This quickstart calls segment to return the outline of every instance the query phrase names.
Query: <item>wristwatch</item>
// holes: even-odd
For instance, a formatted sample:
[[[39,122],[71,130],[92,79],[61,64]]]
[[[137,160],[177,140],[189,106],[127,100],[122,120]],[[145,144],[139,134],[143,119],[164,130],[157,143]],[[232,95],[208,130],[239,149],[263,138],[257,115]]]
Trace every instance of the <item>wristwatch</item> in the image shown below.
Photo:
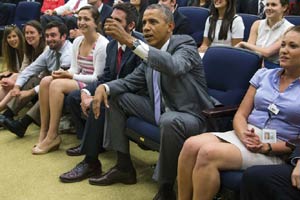
[[[136,38],[133,42],[132,51],[133,51],[140,45],[141,45],[140,41],[137,39]]]

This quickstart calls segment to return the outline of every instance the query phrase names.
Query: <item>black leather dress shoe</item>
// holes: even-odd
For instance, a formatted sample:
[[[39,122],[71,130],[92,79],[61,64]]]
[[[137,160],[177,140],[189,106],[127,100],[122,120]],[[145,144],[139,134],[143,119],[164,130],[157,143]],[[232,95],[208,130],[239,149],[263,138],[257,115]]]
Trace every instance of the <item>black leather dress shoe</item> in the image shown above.
[[[68,183],[78,182],[87,178],[88,178],[101,175],[102,171],[101,163],[99,161],[95,163],[88,163],[84,161],[83,161],[78,164],[71,170],[59,176],[61,182]]]
[[[79,145],[74,147],[73,147],[66,150],[66,154],[69,156],[80,156],[84,154],[81,152],[81,145]]]
[[[153,199],[154,200],[176,200],[176,195],[174,190],[172,189],[167,189],[163,188],[161,189],[160,189]]]
[[[3,124],[4,127],[10,131],[15,134],[19,137],[23,137],[24,136],[27,129],[28,128],[24,126],[20,121],[11,119],[9,118],[5,118]]]
[[[135,169],[129,172],[124,172],[120,171],[116,166],[112,168],[107,172],[103,175],[99,177],[94,177],[89,179],[89,183],[93,185],[97,185],[104,186],[111,185],[116,183],[131,184],[135,184],[137,181],[136,177],[136,173]]]

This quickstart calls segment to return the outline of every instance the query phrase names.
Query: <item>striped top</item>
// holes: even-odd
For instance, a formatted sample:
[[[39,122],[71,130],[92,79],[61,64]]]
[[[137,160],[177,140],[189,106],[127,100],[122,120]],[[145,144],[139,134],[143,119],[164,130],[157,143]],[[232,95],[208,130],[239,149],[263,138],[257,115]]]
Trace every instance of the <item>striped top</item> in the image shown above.
[[[88,56],[82,56],[78,54],[77,58],[78,60],[78,65],[80,68],[80,74],[86,75],[93,74],[94,70],[93,61],[93,54],[95,49],[96,43],[93,46],[93,47]]]

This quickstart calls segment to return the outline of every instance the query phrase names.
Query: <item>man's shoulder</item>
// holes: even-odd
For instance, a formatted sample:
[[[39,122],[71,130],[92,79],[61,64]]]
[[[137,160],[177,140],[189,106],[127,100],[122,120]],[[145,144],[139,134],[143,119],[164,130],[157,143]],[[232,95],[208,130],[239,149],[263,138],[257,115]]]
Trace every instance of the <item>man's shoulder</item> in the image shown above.
[[[196,46],[196,44],[194,40],[191,36],[187,35],[183,35],[185,34],[181,35],[172,35],[170,39],[170,44],[174,44],[173,45],[175,44],[177,47],[177,45],[186,44],[194,46]]]
[[[113,39],[112,40],[111,39],[107,45],[107,49],[110,51],[112,50],[110,49],[114,46],[117,46],[117,40]]]
[[[112,7],[104,3],[103,2],[103,6],[102,11],[105,12],[111,12],[112,11]]]

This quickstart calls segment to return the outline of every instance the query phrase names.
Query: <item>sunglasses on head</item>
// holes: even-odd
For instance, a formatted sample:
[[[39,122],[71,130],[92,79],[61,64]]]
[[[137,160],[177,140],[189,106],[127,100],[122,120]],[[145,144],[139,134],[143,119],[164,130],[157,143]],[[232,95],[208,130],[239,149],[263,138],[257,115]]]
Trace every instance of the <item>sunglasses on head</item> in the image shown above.
[[[7,25],[3,28],[5,29],[16,28],[17,27],[16,24],[9,24],[11,25]]]

